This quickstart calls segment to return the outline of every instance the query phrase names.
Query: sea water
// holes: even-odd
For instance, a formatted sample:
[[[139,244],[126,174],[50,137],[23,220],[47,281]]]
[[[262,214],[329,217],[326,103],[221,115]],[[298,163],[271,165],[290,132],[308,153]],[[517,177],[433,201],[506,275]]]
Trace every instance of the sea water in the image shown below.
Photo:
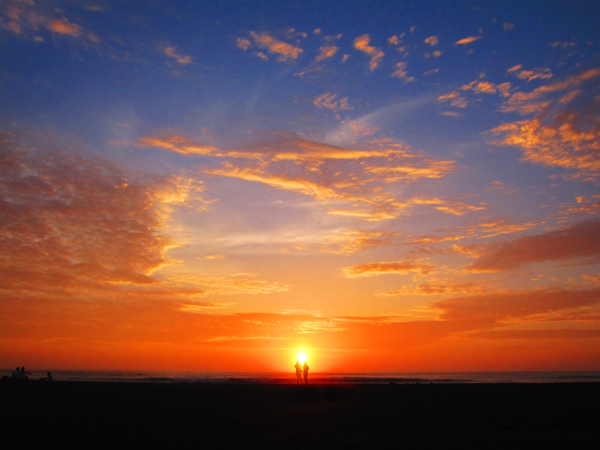
[[[310,372],[309,382],[313,384],[352,383],[388,384],[393,383],[403,384],[430,383],[549,383],[574,382],[600,382],[600,372],[477,372],[443,373],[326,373]],[[170,383],[250,383],[283,384],[296,383],[295,373],[257,373],[225,372],[163,372],[141,371],[86,371],[52,370],[54,380],[70,381]],[[46,371],[28,370],[30,380],[38,380],[46,376]],[[3,375],[10,375],[11,369],[0,370]]]

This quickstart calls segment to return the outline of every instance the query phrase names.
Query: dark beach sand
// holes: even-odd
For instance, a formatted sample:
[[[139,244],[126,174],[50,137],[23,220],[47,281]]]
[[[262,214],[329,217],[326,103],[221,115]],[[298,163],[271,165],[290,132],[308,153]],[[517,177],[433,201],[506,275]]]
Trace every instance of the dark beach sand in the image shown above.
[[[242,448],[428,448],[596,448],[600,440],[600,383],[526,384],[315,385],[309,386],[266,384],[155,384],[138,383],[42,382],[31,381],[21,383],[1,382],[2,413],[0,437],[4,444],[15,443],[6,448],[189,448]]]

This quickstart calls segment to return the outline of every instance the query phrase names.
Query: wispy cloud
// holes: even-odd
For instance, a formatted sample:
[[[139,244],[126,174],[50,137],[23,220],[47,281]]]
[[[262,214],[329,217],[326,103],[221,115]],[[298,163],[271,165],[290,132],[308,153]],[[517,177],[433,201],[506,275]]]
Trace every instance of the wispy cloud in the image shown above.
[[[415,286],[409,285],[405,285],[400,289],[384,292],[377,293],[376,295],[381,296],[418,295],[422,295],[426,296],[435,295],[464,294],[483,294],[485,291],[485,286],[481,284],[473,282],[439,282],[435,283],[426,283]]]
[[[397,261],[393,262],[372,262],[360,264],[344,268],[343,271],[346,277],[351,278],[371,277],[376,276],[390,274],[395,274],[406,275],[411,273],[415,273],[421,276],[427,275],[433,271],[433,266],[422,262],[402,261]]]
[[[164,54],[174,59],[181,65],[185,65],[192,64],[192,60],[191,56],[182,54],[177,51],[177,47],[173,46],[167,46],[162,49]]]
[[[470,36],[465,38],[458,40],[460,41],[455,42],[456,45],[465,45],[473,42],[481,38],[483,36]]]
[[[236,276],[226,276],[203,274],[176,274],[167,276],[169,280],[174,282],[201,287],[204,291],[206,295],[231,295],[244,294],[249,295],[265,294],[289,291],[292,287],[288,285],[283,285],[276,282],[270,282],[252,279]]]

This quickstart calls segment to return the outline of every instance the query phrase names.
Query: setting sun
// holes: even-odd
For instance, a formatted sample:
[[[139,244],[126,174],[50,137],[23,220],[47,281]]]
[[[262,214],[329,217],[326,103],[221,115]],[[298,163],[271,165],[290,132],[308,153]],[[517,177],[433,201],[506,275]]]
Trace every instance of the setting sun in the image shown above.
[[[302,351],[298,354],[297,359],[301,364],[302,364],[307,360],[306,355],[304,351]]]

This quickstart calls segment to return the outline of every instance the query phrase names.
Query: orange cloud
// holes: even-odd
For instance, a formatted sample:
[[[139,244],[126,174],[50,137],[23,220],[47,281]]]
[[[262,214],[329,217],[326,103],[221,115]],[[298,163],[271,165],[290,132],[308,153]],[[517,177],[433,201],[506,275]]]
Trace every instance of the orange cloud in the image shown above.
[[[413,165],[395,165],[384,167],[365,167],[365,171],[378,174],[382,176],[386,183],[390,183],[405,180],[410,180],[412,181],[424,178],[441,178],[456,171],[456,161],[423,160],[418,163],[422,166],[417,168]]]
[[[471,36],[464,38],[456,42],[454,43],[458,45],[463,45],[471,43],[481,38],[481,36]]]
[[[268,33],[264,32],[257,33],[252,30],[249,34],[253,41],[255,46],[267,49],[269,53],[273,53],[278,55],[278,60],[284,62],[297,59],[303,51],[302,49],[291,44],[279,40],[270,36]],[[242,42],[242,45],[246,46],[246,42]],[[238,46],[240,45],[240,41],[238,41]]]
[[[486,206],[481,206],[469,205],[462,202],[444,200],[437,198],[417,197],[410,200],[410,204],[423,205],[436,205],[435,209],[454,215],[460,216],[473,211],[486,210]]]
[[[521,340],[526,339],[558,339],[562,340],[567,339],[579,339],[596,338],[600,337],[600,330],[570,329],[547,329],[545,330],[493,330],[480,332],[470,335],[473,337],[487,339],[517,339]]]
[[[413,77],[408,77],[407,74],[406,69],[407,63],[405,62],[398,62],[395,67],[395,71],[391,74],[391,77],[395,77],[397,78],[404,79],[406,83],[407,82],[411,82],[415,80],[415,78]]]
[[[342,98],[338,100],[334,101],[337,97],[337,95],[327,92],[315,98],[314,103],[317,107],[330,109],[334,111],[343,110],[352,110],[353,108],[348,105],[348,97]]]
[[[137,147],[148,148],[154,147],[166,149],[184,155],[214,155],[218,150],[217,148],[207,145],[190,141],[184,137],[176,135],[170,135],[172,136],[154,137],[141,137],[129,144],[133,145]]]
[[[292,288],[288,285],[282,285],[278,283],[233,276],[225,276],[202,274],[177,274],[167,276],[168,280],[189,285],[200,287],[205,295],[223,295],[246,294],[254,295],[288,291]]]
[[[151,276],[154,271],[169,263],[166,252],[175,242],[163,232],[170,214],[169,204],[183,204],[193,187],[174,177],[155,178],[138,176],[131,178],[119,167],[99,159],[89,160],[72,153],[60,152],[44,141],[45,150],[37,150],[37,144],[20,145],[19,138],[4,135],[1,143],[3,156],[0,171],[0,179],[3,214],[0,267],[5,275],[0,283],[0,289],[27,297],[42,294],[47,297],[68,298],[119,297],[126,288],[130,295],[142,292],[149,297],[166,295],[173,296],[202,294],[201,289],[164,289],[161,282]]]
[[[427,38],[426,38],[424,42],[431,45],[431,46],[435,46],[437,45],[439,41],[437,36],[431,36]]]
[[[65,34],[73,36],[79,36],[81,32],[81,27],[76,24],[70,22],[65,20],[56,19],[49,22],[47,28],[56,33],[61,34]]]
[[[303,194],[313,196],[319,200],[338,199],[344,199],[345,196],[337,193],[332,189],[299,177],[292,177],[285,175],[270,175],[255,169],[245,169],[229,166],[223,169],[204,169],[203,173],[210,175],[237,178],[249,181],[260,182],[279,189],[294,191]],[[349,198],[353,200],[360,200],[356,198]]]
[[[433,266],[417,262],[408,262],[398,261],[396,262],[373,262],[356,265],[344,268],[343,271],[346,277],[351,278],[369,277],[390,274],[398,274],[405,275],[411,273],[416,273],[421,276],[427,275],[433,270]]]
[[[579,308],[594,306],[600,303],[600,289],[584,290],[547,290],[539,291],[519,291],[504,293],[496,293],[441,300],[431,303],[429,306],[440,311],[439,318],[443,320],[483,320],[491,323],[508,322],[516,320],[523,321],[529,320],[544,321],[557,314]]]
[[[494,191],[509,195],[515,194],[519,191],[517,190],[508,190],[505,186],[503,182],[497,181],[493,181],[490,183],[490,187],[485,189],[485,190],[489,192]]]
[[[336,54],[339,49],[337,46],[329,44],[325,44],[319,48],[319,53],[316,57],[314,61],[319,62],[325,59],[332,57]]]
[[[600,69],[591,69],[563,81],[540,87],[529,93],[518,92],[512,95],[503,107],[501,111],[510,112],[516,111],[522,114],[539,113],[535,118],[528,120],[502,125],[489,132],[495,135],[500,135],[501,139],[491,142],[497,145],[514,145],[520,147],[526,160],[541,164],[578,170],[577,177],[595,177],[600,168],[600,159],[597,152],[600,147],[599,115],[600,103],[593,98],[586,98],[584,93],[594,88]],[[586,99],[572,109],[563,109],[577,96]],[[561,96],[561,91],[578,87],[578,89]]]
[[[457,92],[452,92],[443,95],[437,98],[441,101],[446,101],[450,100],[450,105],[454,107],[462,108],[466,108],[469,104],[468,100]]]
[[[426,283],[416,286],[406,285],[401,289],[375,294],[381,296],[415,295],[424,295],[461,294],[482,294],[485,290],[481,284],[470,282],[461,282],[457,283]]]
[[[370,37],[367,33],[358,37],[354,41],[354,47],[372,57],[369,65],[371,72],[378,66],[381,59],[385,56],[381,49],[369,45],[370,41]]]
[[[475,255],[476,260],[465,268],[470,272],[497,272],[517,269],[526,265],[551,261],[575,261],[591,263],[596,263],[600,258],[600,220],[589,220],[570,227],[549,232],[543,234],[523,237],[507,241],[461,247],[465,252]]]
[[[246,38],[237,37],[236,42],[237,47],[243,50],[247,50],[252,44],[250,40]]]

